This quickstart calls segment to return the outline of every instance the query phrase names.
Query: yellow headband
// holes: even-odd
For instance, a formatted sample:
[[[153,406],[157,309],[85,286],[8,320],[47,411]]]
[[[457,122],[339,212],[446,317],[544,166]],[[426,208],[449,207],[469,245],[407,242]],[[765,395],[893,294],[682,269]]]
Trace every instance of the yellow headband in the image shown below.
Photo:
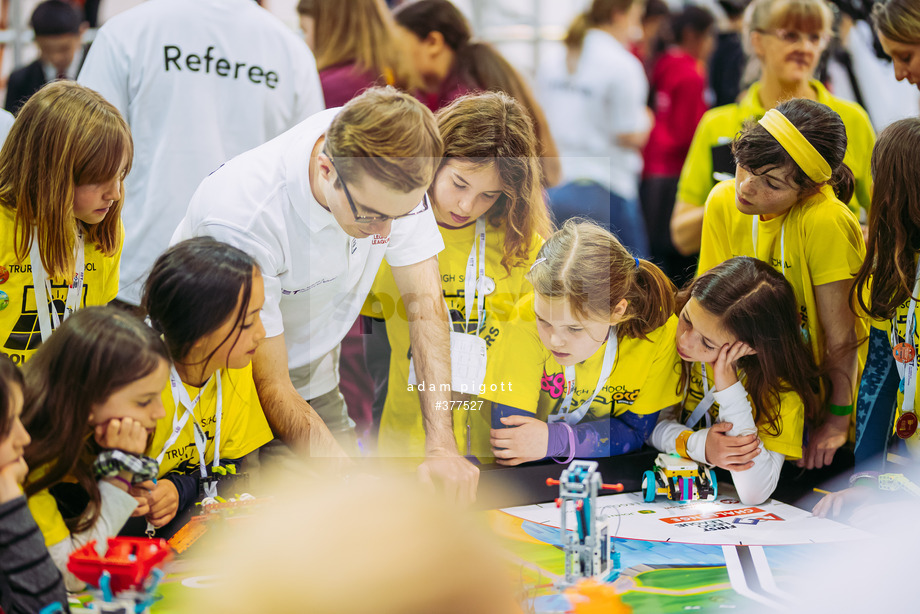
[[[759,124],[765,128],[769,134],[773,136],[811,180],[817,183],[827,182],[832,176],[832,170],[827,162],[814,147],[790,121],[781,113],[775,109],[771,109],[759,120]]]

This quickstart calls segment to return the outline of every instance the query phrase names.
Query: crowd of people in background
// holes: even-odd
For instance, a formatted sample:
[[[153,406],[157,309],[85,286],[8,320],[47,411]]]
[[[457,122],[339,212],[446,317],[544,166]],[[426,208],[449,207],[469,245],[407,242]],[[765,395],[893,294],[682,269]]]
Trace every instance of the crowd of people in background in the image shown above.
[[[297,33],[251,0],[151,0],[107,20],[84,46],[99,3],[44,0],[30,16],[39,58],[9,75],[0,140],[0,612],[33,612],[83,587],[65,566],[76,547],[117,534],[171,536],[197,500],[218,496],[228,474],[319,458],[330,471],[351,471],[358,456],[410,457],[419,479],[460,504],[475,500],[480,465],[615,456],[648,446],[720,469],[745,504],[796,497],[838,475],[853,479],[814,507],[820,516],[878,499],[873,482],[889,451],[911,459],[918,445],[916,300],[920,287],[920,7],[910,0],[720,0],[714,4],[653,0],[590,0],[530,79],[478,34],[449,0],[299,0]]]

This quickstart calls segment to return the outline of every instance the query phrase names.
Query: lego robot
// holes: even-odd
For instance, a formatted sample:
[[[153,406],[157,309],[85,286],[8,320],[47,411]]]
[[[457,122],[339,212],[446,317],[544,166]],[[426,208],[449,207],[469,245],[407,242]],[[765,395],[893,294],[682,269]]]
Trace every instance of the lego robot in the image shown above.
[[[611,570],[611,558],[616,556],[609,538],[607,524],[598,520],[597,493],[603,489],[622,492],[623,484],[603,484],[596,461],[575,460],[563,472],[559,480],[548,478],[546,482],[548,486],[559,485],[560,495],[555,501],[561,512],[561,539],[565,556],[565,579],[557,583],[560,588],[573,586],[582,578],[605,578]],[[577,527],[575,531],[567,530],[567,511],[569,503],[574,507]]]
[[[666,496],[670,500],[681,502],[696,500],[715,500],[717,496],[717,484],[715,471],[695,461],[675,455],[660,453],[656,459],[654,468],[644,472],[642,483],[642,490],[645,502],[653,502],[658,495]]]

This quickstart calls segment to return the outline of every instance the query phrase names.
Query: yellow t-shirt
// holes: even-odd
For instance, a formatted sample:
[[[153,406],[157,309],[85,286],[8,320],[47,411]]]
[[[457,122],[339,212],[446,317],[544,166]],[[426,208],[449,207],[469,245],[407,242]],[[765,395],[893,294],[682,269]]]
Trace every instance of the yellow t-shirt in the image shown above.
[[[46,546],[51,546],[69,538],[71,534],[58,505],[57,499],[51,494],[50,489],[46,488],[28,497],[27,504],[31,513],[44,537]],[[50,463],[29,472],[27,482],[34,482],[42,478],[50,468]],[[59,482],[52,485],[52,487],[62,482],[70,483],[86,497],[85,491],[81,488],[73,477],[68,475]],[[82,462],[89,466],[95,461],[95,457],[89,455],[85,450],[81,452]]]
[[[741,213],[735,205],[735,184],[734,180],[720,183],[712,191],[707,202],[704,219],[698,273],[702,273],[731,258],[738,256],[752,256],[769,263],[781,273],[785,261],[785,277],[793,287],[797,301],[803,330],[807,333],[816,361],[823,363],[825,340],[816,305],[815,286],[852,279],[860,267],[865,256],[865,246],[860,226],[854,214],[836,198],[829,199],[821,192],[794,206],[786,213],[770,220],[757,222],[757,254],[753,252],[752,225],[755,217]],[[857,318],[857,339],[866,340],[868,329],[864,318]],[[783,226],[785,226],[785,254],[782,249]]]
[[[388,391],[381,419],[377,453],[387,456],[424,456],[425,433],[423,427],[419,393],[408,386],[410,352],[409,328],[406,312],[389,265],[384,262],[374,282],[366,313],[386,320],[386,330],[391,349]],[[487,364],[491,366],[494,360],[491,349],[500,335],[499,323],[507,320],[516,302],[524,295],[533,291],[530,283],[524,278],[544,241],[536,234],[531,241],[527,262],[511,268],[510,274],[501,264],[505,236],[504,229],[486,224],[485,274],[495,282],[495,290],[484,298],[485,318],[480,322],[475,298],[471,310],[470,327],[477,329],[489,348]],[[466,305],[464,283],[470,250],[475,244],[478,258],[478,246],[474,223],[459,229],[439,228],[445,243],[445,248],[438,257],[443,293],[449,309],[465,315]],[[456,409],[453,422],[458,449],[465,454],[467,449],[467,425],[479,435],[472,436],[471,452],[478,456],[489,454],[488,437],[488,423],[482,420],[483,411]],[[474,395],[471,400],[480,401]]]
[[[648,334],[648,340],[620,336],[613,370],[606,383],[592,403],[582,421],[591,421],[630,412],[640,415],[654,413],[679,402],[680,361],[675,344],[677,318],[673,314],[664,325]],[[493,402],[510,406],[528,412],[545,421],[550,414],[557,412],[566,395],[564,369],[539,339],[531,294],[521,300],[516,309],[516,317],[504,326],[506,330],[498,345],[494,367],[487,371],[485,397]],[[591,357],[575,366],[575,388],[570,408],[578,408],[592,396],[601,375],[604,354],[607,346],[606,340]]]
[[[709,110],[701,118],[690,146],[679,180],[677,200],[694,205],[703,206],[710,191],[717,182],[713,177],[713,148],[730,143],[742,128],[746,119],[760,119],[766,112],[761,103],[759,94],[761,85],[758,81],[752,85],[739,103],[726,105]],[[834,97],[819,81],[813,80],[809,83],[816,93],[817,101],[828,106],[839,114],[846,128],[848,141],[844,162],[853,172],[856,180],[854,196],[848,206],[857,213],[860,207],[867,210],[871,202],[872,182],[870,168],[870,160],[876,137],[867,113],[857,104]],[[728,160],[728,153],[723,150],[723,158]],[[733,176],[735,163],[730,162]]]
[[[52,546],[70,537],[70,532],[60,511],[56,500],[47,488],[28,498],[27,504],[31,513],[43,535],[46,546]]]
[[[222,407],[220,453],[221,459],[239,459],[270,441],[273,436],[260,404],[252,377],[252,364],[240,369],[221,369]],[[159,466],[159,477],[171,472],[196,475],[199,470],[199,458],[194,439],[194,428],[189,419],[175,443],[166,452]],[[193,411],[194,418],[201,427],[208,439],[205,454],[206,461],[210,466],[214,457],[214,439],[216,431],[216,382],[206,386],[199,401]],[[160,395],[167,415],[157,423],[156,430],[145,454],[155,459],[160,454],[171,432],[176,414],[176,408],[169,384]],[[199,389],[183,384],[192,400],[198,395]]]
[[[787,459],[795,460],[801,457],[804,427],[804,405],[799,395],[793,391],[780,394],[779,422],[778,420],[779,433],[775,434],[767,422],[762,421],[758,425],[758,436],[764,444],[765,448],[774,452],[785,455]],[[690,377],[690,384],[685,396],[680,419],[681,423],[685,423],[704,396],[700,363],[694,363]],[[717,421],[719,413],[719,404],[715,401],[708,411],[714,425]],[[714,389],[714,380],[712,370],[707,368],[707,377],[710,389]],[[693,428],[698,430],[707,426],[704,417]],[[753,401],[749,395],[749,400],[753,407]]]
[[[8,355],[19,366],[29,359],[41,343],[41,337],[34,285],[31,270],[31,260],[28,254],[22,262],[16,259],[14,239],[14,222],[15,212],[0,205],[0,352]],[[124,237],[124,227],[119,225],[120,241],[116,254],[107,258],[92,242],[85,245],[85,257],[83,295],[79,306],[105,305],[117,296],[119,284],[119,267]],[[60,278],[51,280],[55,309],[63,316],[69,283]]]

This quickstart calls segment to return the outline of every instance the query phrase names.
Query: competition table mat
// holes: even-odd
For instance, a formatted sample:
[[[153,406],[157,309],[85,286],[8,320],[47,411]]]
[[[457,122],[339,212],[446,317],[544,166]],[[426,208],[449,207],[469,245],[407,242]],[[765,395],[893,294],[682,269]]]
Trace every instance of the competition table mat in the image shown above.
[[[773,500],[754,506],[741,505],[730,485],[720,482],[717,500],[679,504],[660,497],[653,503],[645,503],[639,491],[642,472],[652,466],[656,453],[649,450],[598,461],[605,482],[623,482],[626,493],[598,497],[599,516],[608,523],[611,539],[620,560],[619,569],[606,578],[635,613],[702,612],[770,612],[788,608],[791,599],[784,587],[798,572],[833,554],[834,544],[867,538],[865,533],[840,523],[811,516],[810,512]],[[560,532],[561,514],[554,502],[559,488],[546,486],[546,478],[558,478],[564,466],[553,463],[540,463],[519,467],[482,466],[478,504],[513,573],[526,612],[543,613],[573,611],[571,601],[553,585],[565,575]],[[178,614],[184,593],[206,587],[215,579],[195,562],[194,547],[170,563],[168,574],[159,589],[164,598],[150,610],[156,614]],[[573,514],[566,524],[575,526]],[[74,612],[89,611],[73,607]]]

